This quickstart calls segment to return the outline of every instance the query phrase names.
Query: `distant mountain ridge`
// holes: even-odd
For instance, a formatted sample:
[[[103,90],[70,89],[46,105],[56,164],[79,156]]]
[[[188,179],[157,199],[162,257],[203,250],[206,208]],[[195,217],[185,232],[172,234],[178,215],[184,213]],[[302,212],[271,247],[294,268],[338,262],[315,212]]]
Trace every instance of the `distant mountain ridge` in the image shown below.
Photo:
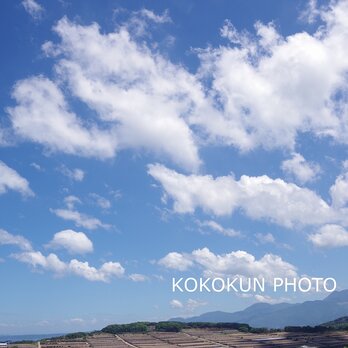
[[[252,305],[241,311],[231,313],[219,311],[205,313],[201,315],[189,318],[172,318],[171,321],[192,322],[233,322],[246,323],[253,327],[282,328],[286,326],[304,326],[308,325],[313,326],[328,322],[333,321],[341,317],[348,316],[348,290],[343,290],[332,293],[323,300],[309,301],[295,304],[287,303],[274,304],[262,303],[257,303]]]

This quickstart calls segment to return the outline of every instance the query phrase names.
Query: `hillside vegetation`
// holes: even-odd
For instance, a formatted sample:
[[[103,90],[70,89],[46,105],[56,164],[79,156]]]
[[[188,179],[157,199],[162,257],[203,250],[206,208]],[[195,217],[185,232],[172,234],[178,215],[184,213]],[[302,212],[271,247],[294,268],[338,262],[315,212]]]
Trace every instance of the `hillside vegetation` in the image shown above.
[[[102,332],[107,333],[115,334],[122,333],[126,333],[133,332],[131,333],[142,332],[154,331],[165,332],[179,332],[184,329],[196,328],[223,329],[230,329],[237,330],[243,332],[252,332],[256,333],[269,332],[270,330],[263,328],[251,328],[248,324],[240,323],[220,323],[198,322],[193,322],[187,323],[172,321],[165,321],[156,323],[146,322],[141,322],[126,324],[117,324],[109,325],[101,330]]]

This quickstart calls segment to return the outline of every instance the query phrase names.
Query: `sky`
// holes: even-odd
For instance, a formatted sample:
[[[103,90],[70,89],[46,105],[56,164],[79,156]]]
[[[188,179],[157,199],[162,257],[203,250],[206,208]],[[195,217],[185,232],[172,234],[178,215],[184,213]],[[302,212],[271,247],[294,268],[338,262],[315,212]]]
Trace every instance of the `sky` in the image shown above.
[[[340,290],[348,287],[346,270],[348,239],[348,21],[348,1],[259,0],[95,1],[2,0],[0,4],[0,233],[0,334],[54,333],[99,329],[109,324],[145,320],[154,321],[218,310],[231,312],[243,309],[256,302],[296,302],[324,298],[327,293],[274,293],[269,289],[264,293],[172,293],[172,277],[263,277],[269,285],[274,277],[334,277]]]

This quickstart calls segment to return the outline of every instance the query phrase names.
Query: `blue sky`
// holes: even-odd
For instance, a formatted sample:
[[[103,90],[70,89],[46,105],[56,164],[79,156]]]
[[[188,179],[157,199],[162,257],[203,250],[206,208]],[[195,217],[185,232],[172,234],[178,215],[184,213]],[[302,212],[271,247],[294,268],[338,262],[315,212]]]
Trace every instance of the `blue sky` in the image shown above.
[[[159,321],[176,316],[189,316],[212,310],[236,311],[256,302],[300,301],[323,298],[325,294],[271,293],[240,296],[234,294],[172,294],[171,277],[229,276],[264,277],[269,283],[273,277],[335,277],[340,290],[348,287],[345,269],[348,232],[347,90],[348,1],[321,2],[311,1],[102,1],[1,1],[0,128],[0,334],[45,333],[98,329],[110,323],[143,320]]]

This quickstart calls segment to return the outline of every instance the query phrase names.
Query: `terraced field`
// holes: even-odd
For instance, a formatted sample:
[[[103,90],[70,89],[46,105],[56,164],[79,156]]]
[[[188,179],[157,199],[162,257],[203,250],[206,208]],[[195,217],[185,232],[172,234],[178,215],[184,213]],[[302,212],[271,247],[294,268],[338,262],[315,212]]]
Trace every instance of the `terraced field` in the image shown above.
[[[178,333],[151,332],[142,334],[122,334],[118,335],[106,334],[98,334],[83,340],[61,341],[58,342],[54,341],[41,344],[41,348],[127,348],[131,347],[136,348],[172,348],[176,347],[187,348],[221,348],[225,347],[246,348],[295,348],[299,347],[342,348],[348,345],[348,332],[344,332],[328,334],[299,334],[289,333],[259,334],[243,333],[232,330],[211,330],[191,329]],[[16,346],[19,348],[25,348],[18,345]]]

